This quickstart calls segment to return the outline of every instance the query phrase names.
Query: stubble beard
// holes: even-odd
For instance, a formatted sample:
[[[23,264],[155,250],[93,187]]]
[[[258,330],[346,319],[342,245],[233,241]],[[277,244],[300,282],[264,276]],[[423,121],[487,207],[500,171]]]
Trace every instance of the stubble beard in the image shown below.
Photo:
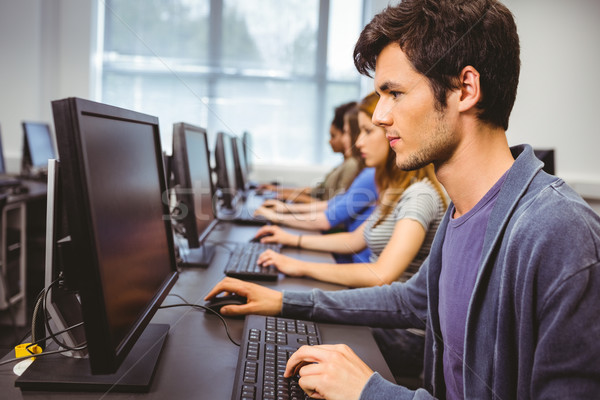
[[[454,147],[454,138],[448,126],[443,119],[443,113],[436,113],[435,122],[435,129],[431,138],[419,149],[415,152],[410,154],[403,160],[399,159],[399,154],[396,155],[396,164],[401,170],[408,171],[416,170],[425,167],[432,162],[436,167],[450,156]]]

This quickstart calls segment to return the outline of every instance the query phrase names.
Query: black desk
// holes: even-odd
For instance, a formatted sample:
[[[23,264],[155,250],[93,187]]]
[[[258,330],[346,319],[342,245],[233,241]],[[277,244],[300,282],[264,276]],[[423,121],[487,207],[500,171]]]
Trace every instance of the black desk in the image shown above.
[[[8,191],[9,195],[2,211],[2,230],[0,234],[1,241],[4,252],[3,258],[4,268],[10,268],[12,276],[9,283],[11,292],[17,290],[17,286],[24,285],[19,291],[23,297],[12,305],[15,321],[18,326],[24,326],[30,323],[30,317],[33,307],[32,303],[38,292],[43,288],[44,269],[47,185],[43,182],[28,180],[22,180],[22,188],[27,189],[16,195]],[[8,316],[8,310],[3,310],[0,314],[0,323],[12,325],[13,321]],[[18,269],[18,276],[14,275]]]
[[[145,394],[110,393],[106,397],[124,399],[141,397],[153,399],[230,399],[237,360],[239,348],[229,341],[222,324],[216,316],[187,307],[158,310],[152,322],[169,324],[171,328],[164,348],[150,392]],[[182,271],[178,281],[171,293],[180,295],[190,302],[202,305],[205,294],[224,276],[223,269],[229,257],[226,249],[219,247],[209,269],[187,269]],[[0,366],[0,390],[3,399],[45,399],[56,398],[99,399],[103,394],[95,393],[75,393],[23,392],[14,386],[15,377],[10,366]],[[238,226],[228,223],[220,223],[210,235],[209,241],[221,242],[246,241],[254,235],[257,227]],[[279,289],[306,289],[315,287],[333,290],[340,289],[340,286],[307,279],[285,277],[282,274],[277,282],[263,284]],[[331,255],[324,253],[284,248],[283,253],[308,260],[333,261]],[[233,338],[239,342],[242,334],[243,320],[227,318],[228,324]],[[181,299],[169,295],[164,304],[181,303]],[[11,353],[3,359],[12,357]]]

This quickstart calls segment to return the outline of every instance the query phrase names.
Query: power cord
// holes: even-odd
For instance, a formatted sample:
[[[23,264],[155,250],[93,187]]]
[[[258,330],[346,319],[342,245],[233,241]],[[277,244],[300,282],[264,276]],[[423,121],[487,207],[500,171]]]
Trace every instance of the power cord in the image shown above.
[[[26,356],[21,357],[17,357],[0,362],[0,366],[19,361],[32,357],[41,357],[54,354],[58,354],[63,353],[69,351],[77,351],[84,350],[87,346],[87,344],[83,344],[76,348],[65,348],[51,351],[47,351],[40,353],[34,353],[31,348],[53,337],[54,336],[48,336],[28,344],[25,348],[30,354]],[[83,322],[81,322],[58,332],[54,332],[53,335],[57,335],[68,331],[83,325]]]
[[[45,326],[44,322],[45,314],[43,311],[45,291],[44,287],[38,294],[34,302],[34,309],[32,315],[31,328],[30,332],[32,341],[38,341],[39,337],[45,335]],[[45,343],[43,343],[39,346],[43,349],[45,348]],[[21,343],[26,339],[24,338],[16,343]]]
[[[63,353],[69,351],[71,351],[67,349],[57,349],[59,350],[47,351],[37,354],[33,353],[31,355],[20,357],[10,359],[0,362],[0,366],[2,366],[11,363],[16,362],[33,357],[41,357],[48,356],[50,355]]]
[[[227,335],[230,341],[236,346],[240,347],[241,345],[233,339],[230,333],[228,324],[226,320],[217,312],[205,306],[188,302],[188,301],[181,296],[176,294],[169,294],[169,296],[173,296],[180,299],[185,303],[179,304],[166,305],[158,308],[163,309],[179,307],[190,307],[201,310],[207,311],[215,315],[220,319],[224,326]]]
[[[43,303],[42,307],[44,314],[44,322],[48,333],[50,337],[56,344],[65,349],[75,352],[83,350],[87,347],[87,342],[81,343],[76,347],[72,347],[64,343],[55,336],[63,332],[55,333],[53,332],[51,327],[49,323],[50,318],[48,317],[46,305],[48,293],[51,291],[54,286],[58,284],[61,279],[60,275],[59,277],[52,282],[45,291],[43,298]],[[62,332],[66,331],[83,324],[84,323],[80,323],[70,327]]]

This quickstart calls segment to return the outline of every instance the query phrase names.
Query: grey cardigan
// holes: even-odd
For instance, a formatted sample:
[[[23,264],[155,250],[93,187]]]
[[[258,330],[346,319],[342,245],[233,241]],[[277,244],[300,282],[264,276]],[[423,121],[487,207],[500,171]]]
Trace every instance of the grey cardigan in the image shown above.
[[[480,269],[469,307],[466,324],[464,377],[465,399],[498,399],[597,398],[600,388],[600,217],[563,181],[542,171],[542,163],[536,159],[530,146],[522,145],[511,149],[516,160],[509,171],[491,215],[485,237]],[[374,372],[361,393],[361,399],[420,399],[445,397],[442,363],[443,343],[440,331],[438,309],[438,284],[441,266],[441,251],[449,216],[447,212],[439,228],[429,257],[415,276],[407,282],[380,287],[329,292],[315,290],[304,292],[284,292],[283,315],[298,318],[382,327],[413,327],[426,329],[425,389],[412,391],[387,381]]]

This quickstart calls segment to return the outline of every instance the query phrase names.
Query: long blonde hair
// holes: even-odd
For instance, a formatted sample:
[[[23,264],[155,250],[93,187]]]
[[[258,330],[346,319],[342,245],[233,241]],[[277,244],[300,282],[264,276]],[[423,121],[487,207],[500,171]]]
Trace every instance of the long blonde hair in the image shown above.
[[[404,171],[397,167],[396,162],[396,154],[390,146],[389,148],[385,165],[380,166],[376,166],[375,175],[375,183],[380,192],[379,201],[380,214],[375,226],[382,222],[395,207],[406,188],[415,183],[427,178],[438,193],[445,207],[447,206],[447,201],[445,192],[435,175],[433,164],[429,164],[419,169],[411,171]],[[372,118],[375,109],[379,98],[374,91],[361,100],[359,104],[359,111],[363,112]]]

